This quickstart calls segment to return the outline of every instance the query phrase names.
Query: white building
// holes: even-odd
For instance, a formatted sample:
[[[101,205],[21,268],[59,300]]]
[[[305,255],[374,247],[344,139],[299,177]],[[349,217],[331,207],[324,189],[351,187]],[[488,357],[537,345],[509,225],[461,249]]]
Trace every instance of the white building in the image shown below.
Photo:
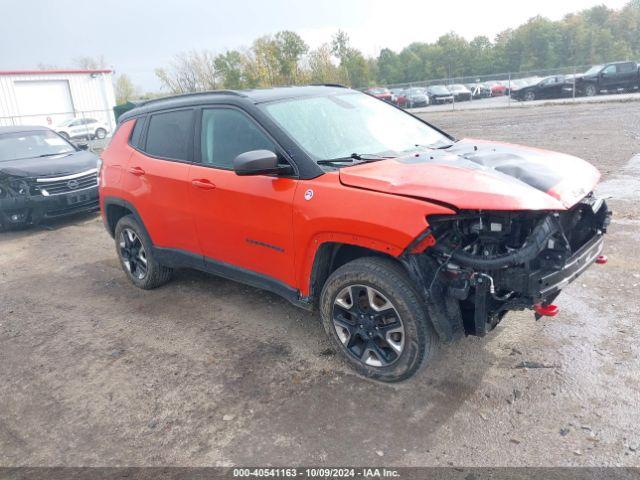
[[[111,132],[115,126],[115,120],[113,112],[115,101],[111,70],[36,70],[32,71],[0,71],[0,126],[13,125],[40,125],[53,127],[66,120],[74,118],[93,118],[109,125]]]

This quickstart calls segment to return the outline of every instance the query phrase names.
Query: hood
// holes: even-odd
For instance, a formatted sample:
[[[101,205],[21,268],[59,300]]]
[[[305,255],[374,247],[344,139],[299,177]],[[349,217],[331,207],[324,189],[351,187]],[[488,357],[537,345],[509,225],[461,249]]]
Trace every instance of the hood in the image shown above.
[[[339,173],[342,185],[425,199],[452,205],[460,209],[485,210],[564,210],[574,205],[594,188],[601,174],[591,165],[576,157],[554,152],[511,144],[468,139],[463,139],[447,149],[421,151],[403,157],[342,168]]]
[[[78,151],[72,153],[46,157],[5,161],[0,162],[0,176],[4,175],[18,177],[37,177],[54,176],[78,173],[92,169],[97,167],[97,156],[91,152],[85,151]]]

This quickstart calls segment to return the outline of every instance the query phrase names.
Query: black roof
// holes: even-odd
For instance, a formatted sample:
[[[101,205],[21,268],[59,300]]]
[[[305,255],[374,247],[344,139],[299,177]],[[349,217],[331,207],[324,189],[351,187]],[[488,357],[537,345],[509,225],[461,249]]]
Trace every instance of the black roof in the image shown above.
[[[0,134],[16,133],[34,131],[51,130],[47,127],[41,126],[36,126],[23,125],[19,126],[0,126]]]
[[[329,95],[333,93],[343,93],[347,90],[354,91],[339,85],[311,85],[307,86],[297,86],[244,90],[217,90],[164,97],[150,100],[123,114],[119,119],[120,122],[137,115],[163,109],[217,103],[230,103],[249,102],[255,104],[288,99]]]

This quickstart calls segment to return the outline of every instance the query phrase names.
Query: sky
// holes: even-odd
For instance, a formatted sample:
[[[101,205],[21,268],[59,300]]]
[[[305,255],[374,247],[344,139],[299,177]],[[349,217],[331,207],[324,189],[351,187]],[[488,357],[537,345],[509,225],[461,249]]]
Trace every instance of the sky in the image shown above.
[[[349,35],[352,45],[368,56],[376,56],[384,46],[398,51],[412,42],[433,42],[442,34],[453,31],[469,39],[483,34],[492,39],[504,29],[518,26],[534,16],[541,15],[556,21],[568,13],[602,4],[618,9],[629,0],[542,0],[530,1],[508,0],[438,0],[314,0],[234,0],[230,1],[204,0],[116,0],[94,1],[62,0],[0,0],[0,70],[31,69],[40,65],[72,66],[74,59],[83,56],[103,56],[116,73],[127,73],[143,91],[158,91],[160,85],[154,73],[155,68],[169,65],[174,55],[184,51],[208,49],[218,54],[229,49],[248,47],[255,38],[282,30],[292,30],[300,34],[310,47],[316,47],[329,40],[339,28]]]

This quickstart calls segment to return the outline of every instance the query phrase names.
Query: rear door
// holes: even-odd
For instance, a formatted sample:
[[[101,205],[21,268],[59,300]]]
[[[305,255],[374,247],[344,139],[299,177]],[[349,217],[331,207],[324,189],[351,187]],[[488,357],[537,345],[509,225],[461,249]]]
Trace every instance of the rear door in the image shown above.
[[[638,74],[638,69],[637,65],[633,62],[628,62],[626,63],[618,64],[617,67],[618,78],[619,80],[618,88],[633,89],[636,85]]]
[[[293,200],[298,179],[265,175],[237,176],[233,170],[233,161],[236,156],[247,151],[263,149],[274,151],[284,158],[284,154],[273,139],[245,112],[235,107],[202,108],[199,118],[196,137],[196,162],[190,169],[190,202],[194,215],[198,237],[205,260],[217,266],[221,263],[269,277],[291,286],[295,285],[294,277],[293,220]]]
[[[132,196],[131,200],[140,215],[155,246],[196,254],[199,250],[192,215],[188,203],[188,196],[190,185],[188,177],[190,163],[193,157],[194,110],[187,108],[153,113],[148,116],[143,136],[138,148],[133,151],[124,174],[123,188]]]

